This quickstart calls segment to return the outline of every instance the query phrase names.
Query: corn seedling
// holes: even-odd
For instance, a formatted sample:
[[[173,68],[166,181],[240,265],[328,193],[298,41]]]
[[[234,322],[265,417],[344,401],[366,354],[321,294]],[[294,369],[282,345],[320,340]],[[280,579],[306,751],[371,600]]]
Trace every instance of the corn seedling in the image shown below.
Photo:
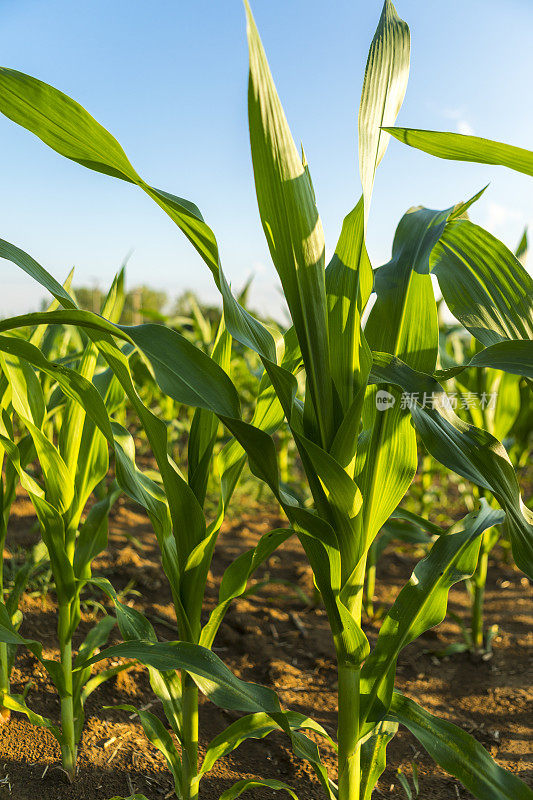
[[[126,331],[92,314],[75,310],[74,300],[48,275],[47,285],[72,311],[29,316],[1,323],[7,328],[33,320],[87,323],[86,329],[111,366],[140,417],[160,468],[160,482],[137,469],[132,438],[122,426],[110,423],[91,392],[86,376],[58,367],[42,357],[37,349],[23,348],[26,361],[61,380],[61,386],[83,398],[87,415],[115,450],[117,479],[122,490],[146,509],[154,527],[174,599],[180,641],[168,644],[158,643],[154,628],[142,615],[122,603],[108,581],[88,576],[84,578],[105,591],[115,604],[118,623],[125,642],[95,655],[85,649],[74,664],[78,672],[88,671],[93,663],[109,657],[136,658],[149,668],[152,687],[162,702],[171,728],[180,744],[180,750],[159,720],[147,711],[135,710],[149,739],[163,752],[174,777],[177,797],[189,800],[197,797],[202,776],[211,769],[216,760],[236,748],[245,738],[263,736],[280,728],[290,735],[297,753],[311,762],[325,786],[329,785],[315,745],[300,730],[306,727],[326,736],[321,726],[299,714],[283,712],[274,691],[238,680],[209,649],[231,601],[245,592],[249,576],[293,531],[287,528],[265,534],[255,548],[239,557],[227,570],[222,581],[219,602],[202,628],[201,622],[204,588],[215,544],[227,503],[246,460],[242,449],[232,440],[219,457],[221,468],[221,494],[217,517],[207,526],[203,512],[211,455],[219,423],[214,412],[198,409],[193,419],[189,443],[189,469],[186,481],[167,454],[167,426],[143,405],[133,386],[127,355],[110,339],[109,332],[133,342]],[[249,713],[213,740],[202,763],[198,766],[198,688],[220,706]],[[179,341],[198,363],[194,369],[200,375],[228,376],[218,363],[229,365],[231,340],[222,321],[212,359],[180,336]],[[258,401],[254,419],[268,427],[278,420],[267,384],[264,398]],[[241,781],[227,798],[237,796],[249,785],[262,785],[259,778],[245,785]],[[0,635],[6,637],[7,624]],[[10,346],[0,341],[0,348]]]
[[[510,433],[518,418],[521,408],[520,375],[508,373],[493,369],[486,368],[473,370],[466,369],[453,379],[453,386],[458,396],[471,401],[464,404],[463,414],[471,424],[488,431],[497,439],[503,442],[508,442]],[[482,654],[486,649],[483,618],[483,608],[489,555],[501,537],[500,528],[484,531],[477,567],[472,577],[466,581],[471,600],[471,615],[470,648],[475,654]],[[467,362],[483,350],[482,346],[465,331],[453,331],[448,337],[448,349],[441,349],[441,364],[449,369],[453,369],[453,364],[458,362]],[[474,487],[474,496],[485,490]],[[454,354],[452,359],[449,354],[450,350]],[[511,461],[518,467],[512,456]]]
[[[148,185],[135,171],[117,141],[70,98],[31,77],[9,70],[0,70],[0,110],[60,153],[85,166],[135,184],[151,197],[180,227],[210,269],[223,298],[225,323],[232,338],[258,355],[264,368],[257,414],[251,422],[243,420],[237,391],[226,370],[174,331],[150,324],[125,329],[73,308],[72,300],[38,264],[12,245],[0,243],[0,252],[46,286],[67,310],[52,313],[48,319],[84,326],[126,389],[154,450],[173,521],[178,558],[173,581],[181,642],[158,644],[139,619],[129,641],[107,652],[136,658],[159,672],[181,668],[216,702],[267,715],[288,733],[300,752],[303,746],[272,692],[236,682],[210,650],[196,646],[203,581],[186,582],[209,562],[203,518],[185,482],[169,462],[164,440],[132,391],[123,353],[111,336],[136,345],[149,360],[161,391],[179,402],[218,417],[235,438],[255,475],[269,486],[306,551],[329,618],[338,665],[338,786],[332,785],[316,755],[307,753],[330,800],[369,800],[386,762],[386,747],[400,723],[408,728],[437,762],[482,800],[528,800],[533,794],[521,780],[500,768],[473,737],[394,690],[396,665],[401,649],[445,617],[449,587],[475,572],[483,533],[505,519],[516,563],[529,577],[533,575],[533,514],[523,505],[516,476],[505,449],[491,433],[458,419],[441,384],[468,368],[491,368],[532,378],[532,281],[514,255],[500,241],[465,218],[466,209],[479,197],[442,211],[413,208],[399,222],[389,263],[373,271],[364,242],[376,169],[384,155],[392,128],[406,91],[409,62],[409,30],[387,0],[368,57],[359,115],[359,161],[363,196],[347,216],[332,260],[326,268],[324,239],[307,160],[296,150],[249,7],[247,11],[250,60],[249,125],[257,199],[265,234],[291,316],[292,327],[279,338],[235,300],[224,274],[215,237],[194,204]],[[360,622],[368,548],[411,484],[416,468],[416,429],[424,446],[438,462],[492,495],[503,510],[492,509],[482,497],[478,509],[437,539],[389,610],[372,651]],[[437,372],[438,320],[431,275],[435,275],[449,309],[484,348],[465,363]],[[280,481],[273,434],[285,419],[298,450],[313,499],[313,508],[302,505]],[[473,141],[458,155],[533,172],[533,154],[517,148]],[[248,554],[232,574],[241,587],[255,555]],[[196,701],[184,686],[181,707],[193,723]],[[183,752],[195,753],[192,729],[180,728]],[[457,158],[456,139],[438,143],[439,154]],[[222,796],[226,800],[257,784],[244,781]],[[364,328],[361,321],[372,290],[377,296]],[[30,316],[3,322],[7,329],[29,323]],[[423,133],[404,135],[411,144]],[[184,508],[190,523],[183,531]],[[412,399],[404,406],[402,392]]]
[[[20,355],[26,349],[37,352],[35,341],[26,342],[13,336],[4,338],[0,362],[9,400],[0,423],[0,443],[13,471],[33,503],[52,569],[58,605],[58,634],[60,662],[45,658],[40,643],[25,639],[18,634],[10,599],[0,607],[3,644],[12,649],[19,644],[25,646],[41,661],[57,689],[61,702],[61,726],[57,727],[50,720],[32,712],[22,696],[13,696],[4,686],[3,703],[6,708],[24,713],[32,723],[49,728],[60,744],[63,768],[71,780],[75,776],[77,747],[83,727],[83,705],[90,693],[107,678],[125,667],[112,669],[90,679],[90,668],[73,672],[83,660],[104,644],[116,620],[107,615],[93,628],[73,660],[72,641],[81,617],[80,598],[83,585],[91,576],[91,561],[105,548],[107,541],[107,516],[119,492],[112,484],[105,497],[94,505],[81,521],[90,496],[106,475],[109,464],[107,443],[76,397],[68,397],[66,403],[54,409],[61,415],[57,447],[43,432],[48,417],[43,388],[32,365]],[[77,372],[88,382],[94,377],[98,353],[95,347],[87,347],[77,366]],[[113,285],[101,312],[112,318],[120,314],[122,275]],[[37,457],[42,477],[42,485],[26,469],[28,443]],[[9,409],[27,433],[21,443],[15,443]],[[112,375],[101,374],[96,380],[105,396],[112,384]]]
[[[19,473],[10,458],[5,458],[5,448],[0,444],[0,599],[5,605],[7,613],[14,628],[18,630],[22,622],[22,615],[19,609],[20,599],[31,578],[42,565],[45,559],[40,547],[36,547],[30,557],[22,567],[17,570],[12,582],[12,589],[8,594],[4,586],[5,572],[3,557],[11,508],[16,496],[16,490],[19,483]],[[13,409],[11,387],[5,371],[0,371],[0,411],[2,415],[2,424],[9,432],[9,436],[13,439],[15,435],[13,424]],[[10,693],[10,676],[13,666],[17,649],[16,645],[0,642],[0,698]],[[18,456],[20,460],[20,466],[23,470],[35,456],[35,450],[30,434],[25,434],[17,443]],[[42,324],[30,334],[29,341],[35,346],[42,345],[48,331],[48,326]],[[10,718],[10,709],[1,705],[0,720],[4,721]],[[59,306],[55,299],[47,309],[51,312]],[[43,389],[43,397],[50,392],[50,387],[45,385]],[[71,274],[64,285],[69,286]],[[3,461],[5,471],[2,476]]]

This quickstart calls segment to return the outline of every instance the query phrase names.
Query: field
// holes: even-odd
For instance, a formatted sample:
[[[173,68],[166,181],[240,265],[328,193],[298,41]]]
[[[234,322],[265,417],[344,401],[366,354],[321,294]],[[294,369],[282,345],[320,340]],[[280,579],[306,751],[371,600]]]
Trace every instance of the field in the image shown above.
[[[530,781],[533,777],[530,743],[532,688],[527,676],[531,670],[532,618],[530,582],[513,567],[502,563],[502,553],[495,553],[489,569],[485,615],[499,627],[490,661],[464,654],[443,659],[431,654],[460,639],[460,627],[449,619],[405,650],[398,666],[397,685],[432,710],[473,733],[503,767]],[[79,779],[70,788],[58,768],[59,752],[56,742],[20,718],[0,731],[3,775],[11,784],[0,789],[5,796],[29,800],[40,794],[52,800],[105,800],[114,794],[141,792],[155,798],[173,797],[172,785],[163,757],[147,743],[139,723],[126,712],[103,711],[101,706],[128,703],[149,708],[164,719],[142,669],[136,668],[105,686],[88,708],[89,720],[80,748]],[[307,607],[291,588],[271,584],[255,595],[237,601],[222,627],[214,648],[240,677],[254,679],[277,690],[287,706],[315,717],[334,736],[336,714],[335,655],[323,609]],[[120,501],[110,518],[109,552],[98,559],[94,569],[109,577],[118,590],[133,585],[140,593],[133,601],[155,625],[160,641],[170,637],[175,627],[174,609],[148,520],[126,501]],[[204,798],[216,798],[241,777],[251,777],[262,770],[266,776],[286,779],[304,798],[322,797],[313,776],[292,755],[281,734],[263,742],[248,742],[233,756],[218,764],[205,781]],[[398,766],[410,777],[413,762],[419,766],[420,796],[432,800],[473,797],[436,767],[406,731],[391,744],[389,765],[379,782],[377,797],[403,797],[396,773]],[[221,573],[235,555],[254,545],[261,533],[282,523],[274,506],[259,507],[253,497],[242,496],[239,518],[226,521],[208,585],[205,608],[209,612],[215,603]],[[262,572],[270,578],[289,581],[311,596],[312,576],[296,540],[281,547]],[[390,548],[380,562],[378,606],[389,605],[416,563],[409,551]],[[47,649],[55,649],[55,605],[49,596],[24,599],[24,635],[41,637]],[[13,689],[19,692],[29,679],[35,682],[36,711],[54,715],[53,689],[31,655],[21,658],[13,678]],[[14,508],[12,530],[8,543],[14,550],[34,544],[32,505],[21,497]],[[201,704],[201,749],[236,716],[205,703]],[[450,593],[450,610],[468,624],[468,597],[461,585]],[[365,628],[374,640],[380,623],[367,621]],[[94,623],[93,615],[86,614],[80,635]],[[257,798],[276,797],[268,789],[256,794]],[[334,755],[326,750],[326,761],[335,769]],[[155,620],[169,620],[168,626]]]
[[[528,229],[512,249],[470,218],[486,188],[444,210],[409,207],[396,225],[389,262],[373,266],[365,244],[375,176],[391,137],[430,156],[502,167],[533,177],[533,152],[471,135],[394,127],[408,84],[411,31],[386,0],[367,58],[358,119],[361,195],[346,215],[329,264],[309,163],[294,144],[250,7],[245,2],[249,53],[248,123],[259,215],[284,299],[286,325],[251,307],[248,282],[237,295],[224,271],[216,237],[194,203],[151,185],[135,170],[118,141],[72,98],[34,77],[0,67],[0,112],[59,154],[107,179],[119,179],[144,193],[178,226],[211,274],[220,302],[208,307],[187,291],[170,308],[151,286],[127,288],[124,264],[104,289],[79,286],[74,270],[61,282],[24,249],[0,238],[0,257],[35,280],[50,295],[42,310],[0,320],[0,797],[54,800],[234,800],[241,796],[374,800],[380,797],[533,800],[531,750],[531,582],[533,578],[533,279],[527,269]]]

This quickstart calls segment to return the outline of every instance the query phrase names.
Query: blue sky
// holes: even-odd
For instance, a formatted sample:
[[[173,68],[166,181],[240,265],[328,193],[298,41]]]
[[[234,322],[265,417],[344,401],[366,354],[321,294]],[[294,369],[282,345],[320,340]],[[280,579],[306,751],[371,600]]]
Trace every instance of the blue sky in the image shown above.
[[[155,0],[150,3],[138,0],[0,0],[0,48],[3,64],[39,77],[71,95],[117,137],[140,174],[152,183],[197,203],[219,240],[225,269],[236,289],[255,271],[253,303],[260,310],[274,312],[280,307],[277,282],[259,223],[252,178],[246,114],[247,57],[244,17],[241,0]],[[145,282],[175,295],[192,287],[206,300],[217,298],[209,272],[173,223],[141,191],[62,159],[25,131],[0,116],[0,236],[25,249],[60,279],[75,265],[78,284],[107,286],[126,253],[133,251],[128,268],[129,286]],[[450,0],[446,4],[421,0],[397,0],[397,11],[410,24],[412,41],[411,78],[398,124],[473,133],[529,148],[533,147],[533,106],[531,99],[533,4],[530,0]],[[367,51],[382,8],[379,0],[254,0],[252,5],[279,92],[296,141],[304,141],[330,252],[334,249],[342,219],[358,199],[360,188],[357,161],[356,118]],[[374,266],[388,261],[394,229],[401,215],[413,204],[442,209],[470,196],[490,180],[489,188],[471,216],[513,247],[527,223],[533,228],[533,196],[531,178],[498,168],[439,161],[393,141],[378,171],[367,241]],[[37,306],[44,293],[8,262],[0,261],[0,316],[23,312]]]

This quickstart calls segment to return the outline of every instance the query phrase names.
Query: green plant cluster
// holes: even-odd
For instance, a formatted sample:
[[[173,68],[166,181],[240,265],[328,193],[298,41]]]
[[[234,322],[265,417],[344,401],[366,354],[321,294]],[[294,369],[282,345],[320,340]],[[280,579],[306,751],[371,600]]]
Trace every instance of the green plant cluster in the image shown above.
[[[326,266],[324,237],[307,160],[294,144],[249,6],[246,10],[250,62],[248,108],[252,160],[260,218],[292,321],[287,331],[264,323],[247,309],[246,297],[232,295],[214,234],[194,204],[144,181],[116,140],[75,101],[40,80],[10,69],[0,68],[0,111],[64,157],[140,188],[176,223],[209,269],[224,306],[220,319],[209,319],[192,306],[189,322],[121,324],[125,295],[120,271],[98,313],[80,308],[73,293],[20,248],[0,239],[0,254],[38,281],[54,297],[49,310],[0,321],[0,451],[6,464],[1,486],[3,538],[18,482],[33,502],[49,567],[37,555],[0,605],[1,700],[4,713],[16,711],[51,731],[60,743],[64,769],[74,781],[85,699],[103,681],[135,662],[145,665],[168,724],[146,710],[136,709],[147,737],[164,754],[180,800],[200,798],[203,775],[247,738],[261,738],[278,729],[286,733],[296,756],[309,761],[328,800],[370,800],[386,763],[386,748],[400,725],[408,728],[435,761],[481,800],[531,800],[533,793],[517,776],[503,770],[473,737],[395,690],[396,664],[402,649],[445,618],[450,587],[468,579],[473,587],[472,647],[482,648],[481,613],[487,554],[504,528],[516,565],[533,579],[533,515],[522,499],[515,469],[528,451],[533,370],[533,281],[515,254],[468,217],[468,209],[481,195],[443,210],[411,207],[397,224],[390,262],[374,269],[364,246],[375,176],[391,136],[438,157],[502,165],[533,176],[533,152],[474,137],[393,127],[407,87],[411,34],[389,0],[385,2],[366,65],[359,115],[359,160],[362,194],[344,220],[333,258]],[[338,663],[338,735],[334,742],[318,722],[284,707],[274,690],[237,678],[213,651],[213,643],[231,601],[245,593],[253,572],[291,535],[300,539],[328,618]],[[92,561],[106,547],[109,511],[121,492],[143,507],[151,520],[176,613],[176,640],[160,642],[150,621],[120,598],[109,581],[92,573]],[[222,578],[218,602],[205,621],[202,615],[205,588],[218,534],[246,463],[256,480],[266,485],[287,518],[288,526],[270,531],[229,565]],[[419,445],[441,469],[463,477],[472,511],[446,530],[400,505],[416,474]],[[363,612],[372,613],[376,561],[385,544],[395,538],[424,546],[424,556],[386,614],[372,648],[363,627]],[[20,634],[19,599],[31,572],[48,567],[57,595],[60,661],[48,659],[39,643]],[[51,676],[61,702],[60,725],[33,712],[26,697],[11,694],[8,675],[18,646],[29,649]],[[217,705],[243,714],[209,744],[201,764],[198,757],[198,692]],[[115,609],[96,624],[76,654],[72,649],[84,589],[99,589]],[[501,403],[494,411],[458,416],[444,386],[489,391],[497,383]],[[298,797],[288,783],[260,778],[239,781],[220,798],[227,800],[261,785]],[[130,423],[134,417],[157,467],[140,469]],[[433,277],[460,330],[440,331]],[[328,774],[312,731],[338,752],[338,780]],[[93,674],[92,665],[111,657],[119,665]],[[105,647],[115,623],[123,643]],[[208,488],[216,490],[216,507],[206,505]]]

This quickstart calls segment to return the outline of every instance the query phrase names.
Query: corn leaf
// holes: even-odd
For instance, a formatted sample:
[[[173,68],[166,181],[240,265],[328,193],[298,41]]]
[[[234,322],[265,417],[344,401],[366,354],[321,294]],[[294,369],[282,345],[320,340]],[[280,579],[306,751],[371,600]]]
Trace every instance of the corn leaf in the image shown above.
[[[524,268],[527,260],[528,250],[528,230],[527,225],[523,233],[521,238],[515,251],[515,255]]]
[[[378,780],[386,766],[386,749],[388,744],[397,732],[398,723],[385,720],[376,726],[376,727],[361,744],[361,800],[372,800],[372,795]]]
[[[336,409],[337,430],[332,452],[342,465],[349,470],[355,454],[360,412],[371,362],[370,351],[361,327],[361,317],[372,288],[373,279],[372,270],[364,242],[363,198],[345,218],[335,253],[326,270],[326,282],[331,370],[337,399],[340,409]]]
[[[376,645],[362,668],[361,677],[361,718],[365,721],[364,734],[370,725],[370,731],[386,714],[391,702],[398,656],[403,648],[422,634],[442,621],[446,613],[449,591],[452,585],[472,575],[476,568],[483,532],[504,520],[503,512],[493,509],[483,499],[480,511],[472,513],[445,535],[438,537],[426,558],[417,564],[410,580],[400,592],[382,624]]]
[[[489,346],[477,353],[467,363],[434,372],[435,377],[440,380],[446,380],[459,374],[464,370],[474,367],[479,368],[490,368],[508,373],[512,376],[521,376],[533,378],[533,339],[505,340]]]
[[[385,354],[374,353],[374,361],[371,377],[371,381],[393,383],[401,387],[412,399],[410,411],[415,425],[427,450],[443,465],[491,492],[505,511],[515,562],[529,577],[533,576],[533,514],[522,501],[516,475],[505,449],[498,440],[488,432],[465,423],[454,413],[449,399],[439,383],[429,376],[413,370],[398,359]]]
[[[281,714],[281,708],[276,693],[270,689],[253,683],[245,682],[236,677],[220,659],[211,651],[198,645],[194,645],[184,641],[164,643],[137,640],[126,642],[106,649],[83,664],[87,666],[105,658],[131,658],[160,671],[183,670],[189,673],[203,693],[215,704],[228,709],[250,713],[261,711],[268,713]]]
[[[80,646],[76,655],[73,661],[73,666],[77,666],[85,660],[93,655],[95,651],[105,645],[111,632],[116,624],[116,620],[113,616],[107,615],[102,618],[97,624],[92,627]]]
[[[181,784],[182,768],[180,756],[176,746],[170,734],[158,717],[148,711],[140,709],[128,704],[122,704],[108,708],[127,711],[131,713],[135,713],[139,718],[144,732],[149,741],[162,753],[173,776],[177,794]]]
[[[281,729],[278,724],[267,714],[259,712],[241,718],[229,726],[209,743],[199,772],[200,776],[210,771],[218,759],[222,758],[235,750],[248,738],[261,739],[273,731]],[[304,715],[294,712],[287,712],[285,716],[291,729],[307,729],[312,730],[324,737],[334,744],[322,726]]]
[[[213,413],[197,407],[194,413],[190,429],[188,443],[188,481],[198,500],[202,506],[205,501],[210,465],[219,425],[219,421]],[[221,366],[223,370],[229,374],[231,354],[231,338],[225,328],[224,318],[222,318],[211,356],[214,361]]]
[[[432,371],[435,367],[438,345],[438,327],[436,306],[429,268],[430,253],[441,235],[452,210],[440,211],[418,208],[406,213],[398,226],[394,240],[391,261],[376,271],[375,284],[377,299],[370,313],[365,330],[365,336],[371,348],[398,355],[402,352],[405,362],[425,371]],[[370,387],[363,408],[363,430],[358,446],[355,477],[364,499],[362,514],[359,559],[363,556],[377,533],[397,506],[414,477],[417,465],[416,436],[407,413],[399,401],[399,392],[395,389],[385,389],[389,405],[380,406],[381,397],[375,387]],[[416,326],[411,323],[412,319],[418,320]]]
[[[432,254],[432,271],[437,277],[444,298],[450,310],[476,339],[486,346],[510,339],[515,340],[533,339],[533,279],[507,247],[488,232],[467,220],[457,220],[448,226]]]
[[[390,138],[383,128],[394,124],[404,98],[408,82],[410,55],[410,35],[408,25],[400,19],[391,0],[385,0],[380,20],[370,48],[364,78],[359,114],[359,162],[365,209],[365,224],[368,213],[376,169],[384,155]]]
[[[133,168],[122,148],[112,135],[95,120],[83,107],[66,95],[53,87],[26,74],[6,68],[0,68],[0,111],[7,117],[36,135],[46,144],[60,154],[88,168],[135,184],[145,191],[170,217],[185,234],[212,272],[216,282],[218,282],[218,250],[214,234],[204,221],[198,208],[192,203],[162,190],[149,186]]]
[[[431,714],[409,698],[395,692],[393,697],[390,717],[408,728],[436,762],[440,766],[448,773],[455,776],[472,795],[480,800],[533,800],[533,791],[515,775],[498,766],[489,754],[475,738],[456,726]]]
[[[50,719],[39,714],[30,709],[26,703],[23,695],[3,694],[1,697],[2,705],[12,711],[20,713],[26,716],[31,724],[40,727],[47,728],[62,746],[66,741],[60,728],[54,724]]]
[[[466,161],[504,166],[528,175],[533,175],[533,152],[510,145],[478,137],[448,132],[442,132],[405,128],[385,127],[386,132],[402,142],[437,157],[450,160]]]
[[[74,484],[73,475],[68,469],[60,454],[51,441],[31,422],[20,415],[21,420],[28,430],[32,438],[38,458],[42,468],[46,499],[60,514],[64,514],[69,508],[74,498]]]
[[[140,326],[130,327],[116,326],[130,337],[150,360],[158,383],[162,391],[187,405],[213,411],[220,416],[233,417],[240,417],[240,406],[237,392],[228,375],[219,365],[180,334],[169,328],[148,323]],[[179,362],[180,369],[173,369],[171,365]]]
[[[290,795],[295,800],[299,800],[294,791],[286,784],[280,781],[273,779],[245,779],[238,782],[222,793],[219,800],[234,800],[250,789],[265,787],[277,791],[284,791]]]
[[[248,580],[255,570],[270,557],[275,550],[295,532],[290,529],[276,529],[263,535],[256,546],[237,557],[228,567],[225,571],[220,585],[218,603],[209,615],[209,619],[203,627],[200,642],[204,647],[211,647],[224,615],[232,600],[240,596],[245,592]]]
[[[257,197],[260,215],[271,256],[281,281],[297,335],[305,365],[310,397],[313,405],[322,444],[328,445],[332,432],[331,428],[333,403],[329,353],[324,267],[324,236],[308,174],[294,143],[274,85],[263,48],[248,3],[246,3],[247,24],[250,64],[248,103],[250,137]]]
[[[20,416],[31,421],[37,428],[41,429],[45,414],[45,402],[42,388],[35,372],[29,364],[14,357],[1,356],[0,364],[8,380],[11,391],[13,408]]]

